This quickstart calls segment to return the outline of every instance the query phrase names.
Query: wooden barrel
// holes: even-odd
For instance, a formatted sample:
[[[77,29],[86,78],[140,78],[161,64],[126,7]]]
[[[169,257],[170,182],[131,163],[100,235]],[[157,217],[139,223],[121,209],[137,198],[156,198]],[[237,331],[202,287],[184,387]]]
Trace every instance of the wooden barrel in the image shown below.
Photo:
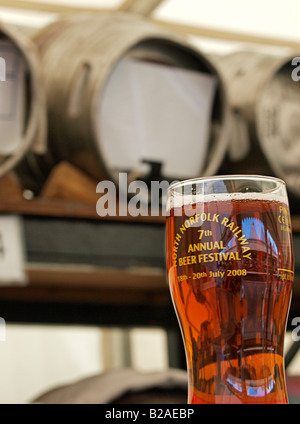
[[[1,23],[0,24],[0,52],[1,62],[3,65],[2,70],[5,76],[0,83],[0,131],[1,135],[0,140],[0,177],[13,170],[17,171],[18,166],[27,158],[36,154],[43,154],[46,150],[46,105],[43,87],[41,80],[40,68],[37,51],[35,45],[23,34],[16,29]]]
[[[281,56],[249,51],[243,51],[224,56],[215,56],[212,60],[226,82],[233,121],[227,158],[221,172],[230,173],[251,173],[268,174],[281,178],[286,181],[289,192],[294,201],[300,200],[300,150],[299,146],[300,122],[300,82],[294,81],[291,75],[295,68],[292,64],[293,55]]]
[[[216,173],[225,156],[228,138],[229,113],[223,81],[211,62],[179,35],[171,33],[143,18],[131,14],[110,13],[106,14],[74,14],[50,25],[36,36],[35,41],[40,53],[48,104],[49,134],[49,162],[68,161],[98,180],[110,179],[118,183],[119,172],[127,172],[131,178],[152,175],[162,166],[161,178],[169,180],[189,178]],[[206,131],[208,145],[204,146],[200,136],[189,138],[188,117],[181,125],[168,95],[161,92],[170,93],[170,85],[175,81],[173,92],[182,100],[180,113],[186,114],[187,110],[198,111],[201,119],[206,113],[209,121],[207,130],[197,122],[199,134]],[[159,89],[151,90],[145,82],[152,71],[160,77],[163,72],[167,72],[166,85],[160,82]],[[151,126],[148,121],[144,128],[139,127],[146,115],[147,104],[140,107],[138,102],[153,102],[151,112],[155,115]],[[208,106],[204,105],[204,95],[198,96],[197,78],[204,80]],[[131,77],[136,79],[130,88],[132,96],[127,103],[126,91]],[[172,155],[177,148],[181,152],[176,158],[178,166],[172,166]],[[168,116],[169,127],[158,114],[158,110]],[[180,84],[181,78],[188,81],[187,86],[194,97]],[[175,140],[170,143],[170,133],[178,128]],[[189,161],[194,166],[180,165]],[[134,89],[139,92],[135,98]],[[138,118],[143,113],[143,118]]]

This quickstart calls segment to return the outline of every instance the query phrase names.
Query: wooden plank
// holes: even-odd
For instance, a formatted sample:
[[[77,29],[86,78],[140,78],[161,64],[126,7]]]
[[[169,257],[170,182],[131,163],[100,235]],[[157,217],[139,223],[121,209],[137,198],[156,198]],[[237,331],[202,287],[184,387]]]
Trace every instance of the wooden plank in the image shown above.
[[[1,312],[7,322],[28,323],[71,324],[122,327],[131,326],[156,326],[165,327],[178,325],[173,308],[168,287],[163,273],[155,275],[141,272],[137,273],[100,269],[96,270],[60,269],[47,266],[37,268],[31,264],[28,268],[29,282],[28,287],[0,287],[0,294]]]
[[[289,39],[278,38],[268,37],[237,32],[220,30],[216,29],[177,23],[175,22],[169,22],[156,19],[152,19],[152,22],[174,31],[195,36],[212,39],[216,39],[236,42],[240,42],[253,44],[273,46],[282,47],[288,47],[292,48],[296,50],[300,48],[300,41],[296,41]]]
[[[154,291],[165,291],[167,287],[166,276],[164,272],[159,270],[146,269],[124,270],[83,266],[56,266],[31,264],[27,266],[27,271],[30,287],[50,287],[75,289],[76,288],[107,290],[118,290],[125,291],[140,290],[145,292]]]
[[[163,271],[141,270],[117,270],[101,268],[66,266],[59,267],[59,266],[27,264],[26,269],[28,276],[28,286],[16,287],[4,286],[0,287],[0,302],[5,300],[26,302],[30,301],[54,303],[59,302],[69,303],[119,305],[120,304],[129,306],[135,304],[162,305],[170,302],[170,296],[166,276]]]
[[[48,13],[59,13],[57,14],[80,12],[104,12],[111,9],[106,9],[94,7],[76,6],[69,6],[61,4],[52,4],[50,1],[49,3],[28,1],[16,0],[0,0],[0,7],[6,7],[11,9],[15,8],[16,9],[21,9],[31,11],[36,11]]]
[[[137,14],[144,16],[148,16],[164,1],[162,0],[125,0],[125,2],[117,9],[120,11],[124,11]]]
[[[0,0],[0,7],[4,7],[20,9],[32,11],[37,11],[47,13],[55,13],[62,14],[66,13],[83,12],[106,12],[111,10],[126,11],[133,13],[137,13],[146,16],[147,16],[164,0],[125,0],[117,9],[113,8],[109,8],[97,7],[96,3],[94,7],[86,7],[83,2],[81,6],[68,6],[68,5],[39,2],[16,0]]]
[[[11,214],[11,213],[23,215],[69,218],[77,218],[107,221],[135,222],[140,223],[148,223],[165,224],[166,218],[162,213],[158,216],[146,216],[132,217],[128,215],[126,216],[115,216],[99,217],[96,210],[96,206],[88,204],[77,202],[53,199],[44,199],[24,200],[5,198],[0,201],[0,214]],[[294,215],[292,218],[292,224],[293,232],[300,233],[300,216]]]
[[[146,216],[132,217],[128,215],[126,216],[117,216],[101,217],[97,214],[96,207],[90,204],[54,199],[46,199],[24,200],[5,198],[0,201],[0,214],[15,214],[37,216],[59,217],[64,218],[89,219],[107,221],[134,222],[141,223],[148,223],[165,224],[166,218],[162,213],[160,216]],[[300,215],[292,215],[292,224],[293,232],[300,233]]]
[[[10,213],[23,215],[55,217],[65,218],[88,219],[106,221],[136,222],[145,223],[150,223],[165,224],[165,218],[162,214],[159,216],[146,216],[132,217],[128,215],[124,216],[119,215],[115,216],[100,217],[97,213],[96,208],[96,204],[94,205],[84,203],[53,199],[43,199],[39,198],[32,200],[16,200],[7,198],[9,199],[1,199],[0,206],[0,214],[10,214]],[[117,206],[117,213],[119,209]]]
[[[284,47],[288,47],[298,50],[300,47],[300,41],[288,39],[268,37],[256,35],[240,33],[232,31],[227,31],[192,25],[182,24],[174,22],[169,22],[156,19],[152,19],[152,21],[168,29],[178,31],[182,33],[207,38],[254,44]],[[130,7],[145,7],[137,5],[143,0],[130,0],[126,1],[117,9],[110,9],[86,7],[85,6],[75,7],[48,3],[14,0],[0,0],[0,7],[6,7],[27,10],[62,14],[66,13],[83,12],[100,12],[127,10],[128,11]],[[160,0],[153,0],[150,9],[154,10],[154,3],[160,4]]]

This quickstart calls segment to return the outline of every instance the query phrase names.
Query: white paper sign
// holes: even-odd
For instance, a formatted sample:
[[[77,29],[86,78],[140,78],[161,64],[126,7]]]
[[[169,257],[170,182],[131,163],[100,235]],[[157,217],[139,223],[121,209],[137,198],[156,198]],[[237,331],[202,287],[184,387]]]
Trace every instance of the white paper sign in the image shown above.
[[[209,74],[157,64],[125,59],[120,62],[112,73],[98,106],[99,115],[98,126],[101,153],[109,169],[118,171],[135,170],[144,170],[142,163],[143,159],[163,162],[163,175],[167,177],[182,177],[197,176],[203,169],[207,154],[209,139],[212,108],[217,82],[215,78]]]
[[[0,81],[0,154],[4,155],[13,154],[21,142],[23,130],[24,130],[25,106],[25,70],[26,68],[24,60],[21,54],[11,42],[7,41],[0,41],[0,57],[5,63],[5,81]]]
[[[27,283],[27,280],[24,266],[25,262],[24,241],[21,218],[17,216],[0,216],[0,286],[15,285],[22,285]]]

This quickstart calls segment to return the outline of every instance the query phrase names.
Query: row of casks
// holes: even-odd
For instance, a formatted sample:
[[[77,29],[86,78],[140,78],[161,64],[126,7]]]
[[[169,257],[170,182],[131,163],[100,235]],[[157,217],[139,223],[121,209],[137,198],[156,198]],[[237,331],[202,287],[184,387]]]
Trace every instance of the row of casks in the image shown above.
[[[107,179],[117,182],[120,171],[129,173],[129,181],[135,178],[155,177],[170,181],[224,173],[253,173],[273,175],[284,179],[293,198],[300,199],[300,145],[298,141],[298,125],[300,114],[300,85],[292,79],[292,55],[285,57],[248,52],[240,52],[221,57],[205,55],[180,35],[166,30],[140,17],[115,13],[111,14],[78,14],[65,17],[45,28],[30,41],[10,28],[1,26],[0,57],[10,43],[5,83],[0,82],[0,89],[9,91],[0,104],[0,176],[12,169],[19,175],[22,186],[38,194],[54,166],[61,161],[68,161],[99,181]],[[12,123],[12,115],[21,119],[21,128]],[[20,80],[24,80],[24,90],[16,90]],[[10,130],[5,126],[10,122]]]

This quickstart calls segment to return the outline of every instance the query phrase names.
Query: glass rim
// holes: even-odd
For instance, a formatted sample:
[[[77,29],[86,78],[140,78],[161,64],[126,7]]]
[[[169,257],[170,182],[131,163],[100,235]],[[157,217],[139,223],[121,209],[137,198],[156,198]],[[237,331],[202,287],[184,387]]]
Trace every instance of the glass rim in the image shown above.
[[[255,174],[228,174],[226,175],[206,176],[193,178],[175,182],[171,184],[168,188],[168,193],[173,190],[173,191],[177,188],[193,184],[197,182],[203,182],[217,181],[242,180],[242,179],[251,181],[265,181],[276,182],[278,185],[271,190],[267,190],[266,192],[271,192],[277,189],[280,184],[286,187],[286,182],[281,179],[277,177],[268,176]]]

